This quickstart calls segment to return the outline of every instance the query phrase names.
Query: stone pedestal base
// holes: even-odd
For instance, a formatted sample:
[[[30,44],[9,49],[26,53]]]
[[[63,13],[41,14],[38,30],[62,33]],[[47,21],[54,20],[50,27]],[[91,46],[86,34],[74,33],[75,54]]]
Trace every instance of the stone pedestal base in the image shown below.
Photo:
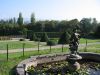
[[[68,63],[70,72],[71,71],[75,71],[79,69],[80,69],[80,65],[77,61],[82,59],[82,57],[76,54],[71,54],[68,58]]]
[[[70,71],[75,71],[80,69],[80,64],[77,62],[73,63],[75,64],[69,63],[68,65],[70,66],[68,67]]]

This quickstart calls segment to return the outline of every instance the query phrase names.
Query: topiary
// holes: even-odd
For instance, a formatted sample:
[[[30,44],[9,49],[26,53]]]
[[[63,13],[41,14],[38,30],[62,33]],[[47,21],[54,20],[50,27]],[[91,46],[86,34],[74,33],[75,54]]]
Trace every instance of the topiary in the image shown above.
[[[69,43],[70,35],[68,32],[64,32],[61,36],[59,40],[58,39],[58,44],[68,44]]]
[[[26,38],[29,39],[30,39],[34,32],[32,30],[28,30],[27,33],[27,34]]]
[[[49,46],[53,46],[57,44],[55,41],[50,40],[48,41],[47,42],[48,47]]]
[[[36,41],[37,39],[36,35],[35,34],[34,32],[30,37],[30,41]]]
[[[47,42],[48,41],[48,37],[46,33],[43,33],[42,38],[41,36],[40,42]]]
[[[40,41],[40,39],[38,38],[36,38],[35,41]]]

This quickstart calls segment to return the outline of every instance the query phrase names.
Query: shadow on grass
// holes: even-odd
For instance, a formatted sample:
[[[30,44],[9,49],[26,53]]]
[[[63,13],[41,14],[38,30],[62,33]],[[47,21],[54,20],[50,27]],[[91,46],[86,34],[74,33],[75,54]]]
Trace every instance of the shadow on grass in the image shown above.
[[[10,70],[9,75],[17,75],[16,70],[16,66],[15,66]]]

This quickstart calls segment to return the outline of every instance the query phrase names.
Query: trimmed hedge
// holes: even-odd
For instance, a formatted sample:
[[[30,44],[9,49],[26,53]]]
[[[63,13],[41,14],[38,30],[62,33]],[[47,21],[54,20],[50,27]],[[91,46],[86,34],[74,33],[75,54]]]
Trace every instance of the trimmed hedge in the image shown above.
[[[57,38],[61,36],[62,32],[46,32],[47,36],[50,38]],[[40,38],[44,32],[35,32],[36,36]]]
[[[58,44],[68,44],[69,42],[70,36],[68,32],[64,32],[61,36],[58,42]]]
[[[53,46],[58,44],[54,41],[52,40],[48,40],[50,41],[47,41],[47,45],[49,46]]]
[[[40,40],[40,42],[47,42],[48,41],[48,37],[46,33],[44,32]]]
[[[30,37],[30,41],[36,41],[37,39],[37,37],[34,32]]]

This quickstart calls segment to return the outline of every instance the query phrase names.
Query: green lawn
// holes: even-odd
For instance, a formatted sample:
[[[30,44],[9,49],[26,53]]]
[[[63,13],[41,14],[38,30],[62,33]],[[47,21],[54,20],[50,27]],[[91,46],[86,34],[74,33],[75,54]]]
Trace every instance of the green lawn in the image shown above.
[[[59,38],[50,38],[50,40],[52,40],[56,42],[58,42]]]
[[[87,41],[87,43],[91,43],[100,42],[100,39],[89,39],[81,38],[80,41],[80,43],[86,43],[86,39]]]
[[[61,53],[62,51],[62,49],[60,48],[58,49],[52,49],[50,53],[50,49],[48,50],[43,50],[38,52],[38,51],[25,52],[25,56],[23,58],[22,54],[24,54],[22,52],[18,53],[13,53],[9,54],[9,59],[7,62],[6,59],[6,54],[0,54],[0,58],[2,58],[6,60],[0,62],[0,75],[16,75],[12,73],[14,73],[14,69],[17,64],[21,61],[33,55],[40,55],[44,54],[57,53]],[[87,49],[87,51],[91,52],[95,52],[98,53],[96,52],[100,53],[100,49],[99,51],[94,49],[90,50],[92,49]],[[64,48],[63,53],[66,53],[64,52],[68,53],[69,52],[68,48]],[[80,49],[80,51],[84,52],[84,49]],[[100,45],[100,44],[98,45],[99,47]]]
[[[100,48],[100,44],[95,44],[91,45],[89,45],[86,47],[93,49]]]
[[[7,44],[8,44],[9,49],[18,49],[23,48],[23,44],[25,43],[25,48],[32,48],[37,47],[38,43],[39,42],[29,41],[3,41],[5,42],[1,41],[0,42],[0,50],[6,50],[7,48]],[[40,43],[41,46],[45,44]]]
[[[25,52],[25,56],[29,57],[27,56],[38,55],[45,54],[54,53],[58,53],[62,52],[62,48],[52,48],[51,46],[51,51],[50,53],[50,49],[46,50],[40,50],[39,52],[37,51],[33,51]],[[87,50],[85,50],[85,47],[79,48],[79,51],[82,52],[86,51],[91,52],[98,53],[96,52],[100,53],[100,44],[94,44],[96,45],[91,45],[87,46]],[[19,53],[10,53],[9,55],[9,59],[17,58],[23,56],[23,53],[21,52],[17,52]],[[0,60],[6,60],[6,56],[7,58],[6,54],[0,54]],[[63,48],[63,52],[64,52],[68,53],[69,51],[69,49],[65,47]],[[98,48],[98,49],[97,50],[97,48]]]
[[[81,52],[91,52],[96,53],[100,53],[100,44],[92,44],[94,45],[89,45],[86,47],[84,47],[78,50]]]
[[[100,39],[87,39],[87,43],[91,43],[100,42]],[[78,41],[80,41],[80,43],[86,43],[86,38],[82,38]],[[53,41],[58,42],[59,38],[52,38],[49,40],[55,40]]]
[[[40,52],[36,51],[25,52],[25,56],[23,58],[23,53],[22,52],[18,53],[13,53],[9,54],[9,59],[10,60],[6,61],[6,54],[0,54],[0,75],[16,75],[14,74],[13,74],[15,70],[16,69],[14,69],[17,64],[21,61],[31,56],[38,55],[46,54],[55,53],[61,53],[62,52],[62,48],[56,49],[58,48],[54,48],[53,50],[52,48],[50,53],[50,49],[46,50],[38,51]],[[24,41],[25,42],[19,41],[13,41],[5,42],[7,41],[3,42],[0,42],[0,47],[2,47],[4,45],[9,44],[14,45],[15,44],[18,46],[12,47],[11,48],[11,49],[16,48],[21,48],[23,43],[28,43],[26,44],[27,46],[25,47],[29,48],[32,47],[36,47],[37,45],[37,43],[36,42],[32,42]],[[100,48],[100,44],[94,44],[96,45],[91,45],[87,46],[87,50],[85,50],[85,47],[79,49],[80,52],[85,52],[83,51],[87,52],[85,51],[90,52],[100,53],[100,50],[96,48]],[[89,43],[100,42],[100,40],[98,39],[93,40],[89,39],[88,40]],[[64,53],[68,53],[69,51],[69,49],[68,48],[64,48],[63,51]],[[85,43],[85,39],[81,39],[80,41],[81,43]]]
[[[100,42],[100,39],[87,39],[87,43],[91,43]],[[86,43],[86,39],[84,38],[82,38],[78,41],[80,41],[80,43]],[[53,41],[58,42],[59,38],[52,38],[49,40],[55,40]]]
[[[6,61],[0,62],[0,75],[16,75],[15,72],[15,68],[18,63],[26,58],[27,57],[21,57],[13,59],[12,59],[8,61]]]
[[[51,48],[51,51],[50,49],[46,50],[40,50],[39,52],[37,51],[28,51],[24,53],[24,55],[28,57],[28,56],[37,55],[47,54],[54,53],[58,53],[62,52],[62,48]],[[22,52],[18,52],[16,53],[9,53],[9,59],[17,58],[23,56],[23,54]],[[6,60],[7,56],[6,54],[0,54],[0,60]],[[63,48],[63,52],[68,52],[68,48]]]
[[[7,43],[10,50],[11,49],[19,49],[23,47],[23,43],[25,43],[25,48],[32,48],[37,47],[38,43],[39,42],[29,41],[0,41],[0,50],[6,50],[7,48]],[[100,42],[100,39],[87,39],[87,43],[91,43]],[[83,43],[81,44],[86,43],[86,39],[82,38],[80,39],[80,43]],[[58,38],[52,38],[54,39],[51,38],[52,41],[53,39],[56,43],[58,40]],[[46,42],[44,45],[44,43],[40,43],[40,46],[46,46]]]
[[[33,56],[38,55],[48,54],[55,53],[61,53],[62,52],[61,47],[60,49],[52,49],[50,53],[50,50],[43,50],[38,52],[38,51],[25,52],[25,56],[23,58],[22,53],[23,52],[17,53],[9,54],[9,59],[7,62],[6,59],[6,54],[0,54],[1,61],[2,59],[3,61],[0,62],[0,75],[9,75],[10,72],[10,75],[16,75],[14,74],[13,74],[15,66],[22,60],[23,60],[29,57],[35,55]],[[62,51],[67,53],[69,51],[67,50],[69,49],[64,48],[64,51]],[[5,59],[5,60],[4,60],[4,59]]]

